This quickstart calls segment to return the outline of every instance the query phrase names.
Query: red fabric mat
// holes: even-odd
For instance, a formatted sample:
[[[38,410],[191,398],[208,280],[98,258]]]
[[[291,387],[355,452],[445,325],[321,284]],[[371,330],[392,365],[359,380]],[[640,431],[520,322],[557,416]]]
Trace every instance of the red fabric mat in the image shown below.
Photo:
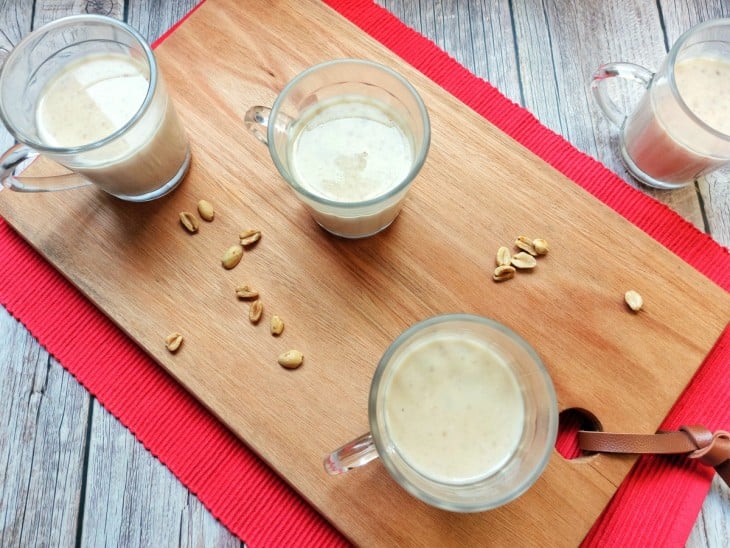
[[[228,529],[253,546],[314,545],[343,545],[346,541],[309,506],[65,280],[2,220],[0,222],[0,302],[115,416],[194,493]],[[530,113],[509,101],[488,83],[475,77],[422,36],[408,28],[383,9],[367,1],[326,0],[328,4],[514,138],[666,246],[726,290],[730,290],[730,253],[664,206],[628,186],[613,173],[540,124]],[[682,459],[648,457],[640,459],[585,541],[585,545],[684,545],[710,484],[711,471]],[[730,426],[730,376],[725,375],[730,359],[730,329],[726,331],[662,426],[671,429],[684,422],[701,423],[712,429]]]

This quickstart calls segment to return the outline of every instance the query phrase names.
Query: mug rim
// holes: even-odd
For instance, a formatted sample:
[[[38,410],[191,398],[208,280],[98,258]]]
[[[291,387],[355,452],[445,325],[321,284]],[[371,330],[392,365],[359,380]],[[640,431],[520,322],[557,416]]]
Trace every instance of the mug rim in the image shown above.
[[[115,140],[124,134],[140,120],[151,104],[158,82],[158,69],[156,60],[150,46],[141,34],[135,29],[126,23],[104,15],[92,14],[65,16],[50,22],[26,35],[13,49],[8,56],[0,69],[0,119],[14,138],[38,152],[61,155],[71,155],[98,149]],[[1,96],[7,68],[14,55],[18,55],[22,48],[50,31],[60,27],[72,25],[78,23],[103,23],[121,30],[127,33],[141,46],[150,69],[148,87],[144,100],[133,116],[128,121],[115,131],[101,139],[82,145],[70,147],[61,147],[53,146],[42,143],[23,135],[9,122]]]
[[[670,49],[667,59],[668,66],[672,67],[670,68],[668,76],[672,93],[683,111],[693,122],[712,135],[726,141],[730,141],[730,134],[721,131],[713,127],[703,120],[688,106],[677,85],[675,75],[676,62],[679,51],[682,50],[686,43],[696,32],[716,26],[727,26],[730,30],[730,18],[717,18],[708,20],[698,24],[687,30],[681,35]],[[728,41],[730,45],[730,38]]]
[[[406,189],[416,177],[425,162],[430,145],[431,135],[430,121],[428,113],[422,98],[414,86],[404,77],[394,70],[380,63],[371,60],[351,58],[341,58],[330,60],[313,65],[298,74],[287,83],[277,96],[272,105],[270,119],[267,129],[267,147],[277,170],[295,191],[312,201],[319,204],[344,209],[357,209],[382,203]],[[375,197],[360,201],[350,202],[333,200],[311,192],[302,186],[294,179],[289,170],[285,168],[278,153],[273,145],[276,125],[275,121],[279,114],[280,108],[284,100],[297,83],[309,75],[329,66],[349,64],[366,66],[386,72],[404,86],[414,99],[417,105],[424,130],[424,139],[408,172],[400,182],[386,192]]]
[[[388,347],[381,358],[373,375],[368,400],[368,417],[370,429],[378,455],[389,474],[402,488],[415,497],[435,507],[454,512],[478,512],[493,509],[508,503],[525,493],[542,474],[551,458],[557,437],[558,425],[558,403],[553,381],[547,369],[537,353],[520,335],[504,325],[494,320],[480,315],[467,313],[447,313],[433,316],[413,324],[400,334]],[[532,471],[515,488],[500,498],[484,502],[470,502],[461,504],[436,498],[433,494],[412,483],[390,460],[390,448],[384,444],[377,417],[378,394],[384,373],[394,353],[406,342],[423,329],[435,325],[455,322],[462,322],[480,324],[505,335],[525,350],[535,368],[535,373],[542,377],[550,411],[549,423],[546,442],[541,455]],[[442,482],[428,478],[409,466],[413,470],[428,482],[434,484],[442,484]]]

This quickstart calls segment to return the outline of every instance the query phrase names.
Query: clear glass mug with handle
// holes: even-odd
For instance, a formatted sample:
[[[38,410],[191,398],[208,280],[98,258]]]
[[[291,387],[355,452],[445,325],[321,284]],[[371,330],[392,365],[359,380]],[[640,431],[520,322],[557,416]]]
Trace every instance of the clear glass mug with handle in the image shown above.
[[[357,59],[335,59],[312,66],[297,75],[281,90],[271,107],[253,105],[245,115],[245,126],[267,146],[275,167],[317,223],[330,233],[347,238],[361,238],[373,235],[387,228],[397,217],[411,185],[425,162],[430,143],[430,121],[423,101],[412,84],[390,68],[372,61]]]
[[[504,326],[490,319],[470,314],[447,314],[430,318],[414,325],[401,334],[387,349],[376,368],[370,388],[368,410],[370,432],[344,445],[325,457],[324,468],[331,475],[342,474],[379,458],[393,479],[410,494],[435,507],[456,512],[474,512],[492,509],[510,502],[528,490],[539,479],[551,456],[557,435],[558,419],[557,401],[551,378],[535,351],[519,336]]]
[[[78,15],[56,20],[28,34],[9,54],[0,72],[0,119],[18,143],[3,154],[0,160],[0,187],[25,192],[61,190],[94,184],[108,193],[128,201],[148,201],[166,194],[176,187],[183,178],[190,164],[190,149],[187,137],[170,98],[151,48],[137,31],[120,21],[100,15]],[[18,175],[19,167],[40,153],[72,171],[46,177],[27,177]]]
[[[649,186],[663,189],[679,188],[730,163],[730,19],[716,19],[699,24],[682,35],[672,47],[656,73],[633,63],[613,62],[600,66],[592,78],[591,88],[595,99],[606,118],[620,129],[620,145],[622,158],[630,173],[640,181]],[[604,84],[612,78],[620,78],[638,82],[646,88],[634,111],[627,115],[611,99]]]

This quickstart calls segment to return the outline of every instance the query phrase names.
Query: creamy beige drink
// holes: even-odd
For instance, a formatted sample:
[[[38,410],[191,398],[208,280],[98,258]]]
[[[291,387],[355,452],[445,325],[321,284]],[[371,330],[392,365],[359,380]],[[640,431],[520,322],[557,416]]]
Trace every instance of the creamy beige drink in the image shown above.
[[[290,139],[287,149],[288,167],[292,176],[303,190],[325,200],[339,203],[352,204],[376,199],[388,193],[407,177],[414,162],[415,153],[413,139],[397,112],[380,101],[363,96],[346,95],[318,103],[303,113],[289,130]],[[390,223],[398,212],[404,193],[373,207],[356,208],[349,214],[328,211],[326,206],[316,207],[312,212],[315,219],[329,230],[344,236],[361,235],[374,232]]]
[[[500,357],[484,343],[466,334],[437,333],[404,351],[393,366],[394,371],[385,392],[385,423],[392,441],[405,461],[423,475],[433,480],[453,484],[465,484],[490,476],[503,467],[516,451],[522,438],[525,421],[525,404],[520,386],[514,374]]]
[[[701,150],[704,130],[687,123],[682,115],[674,106],[674,99],[668,91],[668,84],[655,84],[656,89],[645,95],[634,113],[627,122],[624,136],[626,152],[634,164],[642,171],[655,179],[671,183],[685,183],[706,173],[727,162],[726,158],[713,157]],[[730,62],[714,57],[695,57],[679,61],[673,69],[678,91],[686,105],[701,120],[715,130],[726,135],[730,135]],[[691,147],[685,143],[694,143]]]
[[[43,142],[52,147],[77,147],[96,142],[107,137],[127,124],[140,109],[149,91],[149,71],[146,66],[129,56],[113,53],[89,54],[66,65],[49,80],[39,97],[35,115],[37,131]],[[139,197],[155,191],[179,175],[187,166],[189,150],[186,137],[166,93],[157,93],[144,114],[120,137],[94,150],[64,162],[67,166],[88,177],[109,193],[122,197]]]
[[[453,512],[477,512],[499,507],[522,495],[539,477],[553,454],[558,425],[558,408],[553,384],[538,355],[519,335],[491,319],[470,314],[443,314],[426,319],[410,327],[394,340],[382,356],[373,375],[368,402],[370,432],[343,445],[325,456],[324,467],[329,474],[339,474],[364,465],[378,457],[397,484],[427,504]]]
[[[711,127],[726,135],[730,135],[730,62],[716,58],[707,58],[699,57],[680,62],[675,67],[675,77],[678,89],[683,99],[692,112]]]

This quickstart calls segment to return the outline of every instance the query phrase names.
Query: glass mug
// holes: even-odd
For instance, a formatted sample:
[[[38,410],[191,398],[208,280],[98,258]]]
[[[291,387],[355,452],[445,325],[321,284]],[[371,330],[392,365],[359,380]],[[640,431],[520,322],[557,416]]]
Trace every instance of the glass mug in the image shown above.
[[[643,183],[656,188],[669,189],[682,187],[696,179],[730,163],[730,19],[718,19],[702,23],[683,34],[672,47],[656,73],[635,64],[618,62],[602,65],[594,75],[591,86],[596,101],[606,117],[621,129],[620,142],[622,158],[631,174]],[[633,112],[627,116],[615,105],[606,92],[604,83],[613,76],[639,82],[647,88]]]
[[[66,17],[52,22],[29,34],[12,50],[0,72],[0,119],[18,143],[0,158],[0,180],[4,186],[14,190],[28,192],[68,189],[92,184],[121,199],[140,202],[155,199],[173,190],[183,178],[190,164],[190,150],[187,137],[169,97],[152,51],[140,34],[127,25],[112,18],[95,15]],[[19,166],[39,153],[67,168],[73,173],[47,177],[21,177],[17,175]]]
[[[275,167],[319,225],[330,233],[347,238],[362,238],[378,233],[390,225],[399,213],[408,189],[425,161],[430,143],[430,122],[425,106],[415,88],[401,76],[385,66],[365,60],[341,59],[326,62],[310,67],[287,84],[275,100],[272,107],[254,106],[245,114],[245,124],[268,148]]]
[[[476,512],[495,508],[514,500],[535,483],[549,461],[557,437],[558,413],[556,397],[551,378],[534,350],[519,336],[502,325],[489,319],[469,314],[449,314],[430,318],[410,327],[393,342],[380,360],[371,383],[368,410],[370,432],[337,449],[324,459],[325,470],[331,474],[340,474],[379,458],[393,479],[410,494],[435,507],[456,512]]]

